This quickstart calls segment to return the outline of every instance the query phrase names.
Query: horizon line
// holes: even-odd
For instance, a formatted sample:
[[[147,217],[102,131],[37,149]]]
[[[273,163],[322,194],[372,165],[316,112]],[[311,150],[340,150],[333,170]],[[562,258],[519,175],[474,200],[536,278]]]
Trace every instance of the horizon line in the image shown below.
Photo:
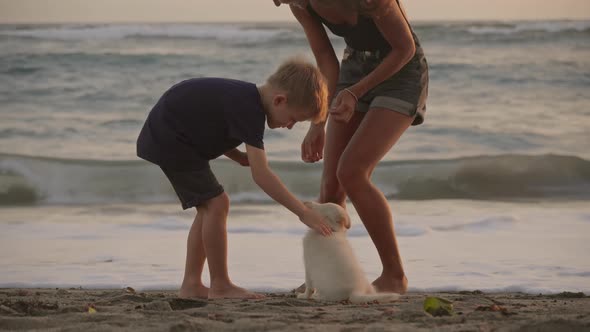
[[[152,24],[193,24],[197,23],[210,24],[252,24],[259,23],[265,24],[292,23],[298,24],[296,20],[220,20],[215,21],[199,20],[190,21],[186,20],[179,21],[165,20],[117,20],[111,21],[105,20],[77,21],[14,21],[0,22],[0,25],[40,25],[63,24]],[[541,18],[533,19],[529,18],[515,19],[491,19],[487,18],[483,19],[414,19],[409,23],[462,23],[485,22],[494,22],[498,23],[509,22],[536,22],[540,21],[545,22],[582,22],[586,21],[590,22],[590,17],[586,18]]]

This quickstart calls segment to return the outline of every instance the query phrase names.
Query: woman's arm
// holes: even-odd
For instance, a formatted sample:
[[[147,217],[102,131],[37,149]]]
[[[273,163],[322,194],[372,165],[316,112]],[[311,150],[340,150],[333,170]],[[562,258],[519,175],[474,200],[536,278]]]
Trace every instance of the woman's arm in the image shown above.
[[[408,63],[414,55],[416,50],[412,33],[401,10],[400,6],[397,5],[396,0],[377,0],[381,3],[372,12],[372,17],[376,25],[391,46],[391,51],[374,70],[358,82],[349,88],[357,97],[361,97],[373,88],[396,73]]]
[[[293,14],[303,28],[307,38],[308,42],[316,60],[317,65],[321,73],[326,77],[328,85],[328,101],[333,98],[339,75],[339,62],[325,29],[322,24],[307,11],[307,9],[291,5],[290,7]],[[317,125],[323,127],[325,122]]]
[[[385,38],[391,46],[391,50],[388,54],[375,69],[355,84],[340,92],[334,102],[335,107],[330,109],[329,113],[335,121],[347,122],[351,118],[359,98],[376,86],[396,73],[411,60],[415,53],[415,43],[410,29],[399,6],[397,5],[396,0],[375,0],[379,2],[371,12],[374,22]]]
[[[309,13],[307,9],[291,5],[290,7],[293,14],[303,28],[307,38],[308,42],[316,60],[317,65],[321,73],[326,77],[328,88],[328,100],[331,101],[334,95],[339,76],[340,66],[331,43],[324,27],[318,20]],[[323,150],[325,138],[325,134],[324,130],[325,122],[316,124],[311,123],[308,131],[301,145],[301,156],[303,161],[308,162],[317,162],[323,158]]]

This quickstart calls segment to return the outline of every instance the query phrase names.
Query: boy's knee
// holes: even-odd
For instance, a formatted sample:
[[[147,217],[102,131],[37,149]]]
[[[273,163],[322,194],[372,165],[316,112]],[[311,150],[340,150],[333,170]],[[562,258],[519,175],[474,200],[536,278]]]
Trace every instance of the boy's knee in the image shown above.
[[[230,204],[229,197],[225,192],[224,192],[219,195],[209,200],[206,204],[207,209],[207,213],[214,212],[221,212],[228,213]]]

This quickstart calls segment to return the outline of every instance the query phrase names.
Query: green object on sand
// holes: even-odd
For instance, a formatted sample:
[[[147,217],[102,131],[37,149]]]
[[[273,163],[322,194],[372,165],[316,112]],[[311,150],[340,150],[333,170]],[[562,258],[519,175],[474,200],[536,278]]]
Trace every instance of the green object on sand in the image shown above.
[[[451,301],[442,298],[436,297],[427,297],[424,302],[423,306],[425,311],[434,316],[448,316],[453,315],[453,305]]]

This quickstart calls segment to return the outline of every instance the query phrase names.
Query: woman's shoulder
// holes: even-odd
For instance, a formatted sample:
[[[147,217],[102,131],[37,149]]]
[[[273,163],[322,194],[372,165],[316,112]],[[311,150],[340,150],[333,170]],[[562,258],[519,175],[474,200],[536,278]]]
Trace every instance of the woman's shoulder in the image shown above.
[[[367,16],[379,16],[390,10],[392,6],[397,5],[399,0],[351,0],[357,3],[359,13],[363,14]]]

